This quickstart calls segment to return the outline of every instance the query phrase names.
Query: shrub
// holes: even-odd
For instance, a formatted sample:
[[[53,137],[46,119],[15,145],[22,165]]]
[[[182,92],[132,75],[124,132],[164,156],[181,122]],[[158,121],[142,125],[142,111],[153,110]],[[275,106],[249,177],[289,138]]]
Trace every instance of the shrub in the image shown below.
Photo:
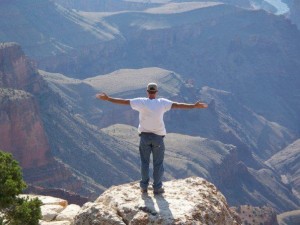
[[[39,220],[41,217],[41,213],[40,206],[42,205],[41,201],[36,198],[35,199],[23,198],[18,197],[26,187],[26,184],[23,179],[21,169],[17,161],[14,160],[11,154],[0,151],[0,225],[6,224],[15,225],[37,225]]]

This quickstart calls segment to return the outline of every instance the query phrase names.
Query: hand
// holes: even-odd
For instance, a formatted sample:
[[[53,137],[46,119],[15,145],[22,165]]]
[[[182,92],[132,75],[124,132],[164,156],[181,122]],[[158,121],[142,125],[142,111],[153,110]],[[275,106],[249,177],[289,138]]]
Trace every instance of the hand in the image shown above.
[[[199,101],[195,103],[195,108],[208,108],[208,105],[206,103],[202,103]]]
[[[109,98],[107,94],[105,93],[98,93],[97,95],[96,93],[96,98],[100,99],[101,100],[107,101]]]

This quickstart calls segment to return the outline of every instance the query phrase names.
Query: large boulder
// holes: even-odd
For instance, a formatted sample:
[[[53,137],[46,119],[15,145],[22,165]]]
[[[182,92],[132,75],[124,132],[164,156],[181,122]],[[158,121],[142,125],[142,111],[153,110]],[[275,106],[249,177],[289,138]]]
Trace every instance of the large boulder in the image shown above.
[[[73,220],[76,215],[79,211],[80,210],[80,206],[73,204],[68,205],[59,215],[58,213],[58,216],[56,218],[57,221],[71,221],[69,222],[73,223]]]
[[[241,224],[240,219],[229,207],[224,196],[220,193],[214,185],[203,179],[198,177],[189,177],[191,178],[170,181],[164,183],[165,193],[158,195],[154,195],[152,189],[148,189],[148,193],[144,194],[140,192],[139,184],[135,182],[112,187],[105,192],[94,202],[89,202],[84,205],[74,219],[74,225],[122,225],[129,224],[133,225],[160,224],[178,224],[232,225]]]
[[[69,206],[68,202],[64,199],[58,198],[50,196],[36,195],[28,194],[30,195],[20,195],[20,197],[25,198],[33,199],[34,198],[38,198],[42,203],[41,209],[42,215],[42,217],[40,221],[39,220],[39,225],[73,225],[73,220],[75,216],[78,212],[80,208],[80,206],[74,204],[70,204]]]

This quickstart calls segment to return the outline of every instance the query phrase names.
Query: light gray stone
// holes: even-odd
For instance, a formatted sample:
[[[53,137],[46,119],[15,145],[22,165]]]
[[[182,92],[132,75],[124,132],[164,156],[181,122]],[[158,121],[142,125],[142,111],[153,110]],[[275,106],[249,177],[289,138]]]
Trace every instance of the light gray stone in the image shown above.
[[[52,221],[60,212],[64,210],[64,207],[60,205],[42,205],[41,208],[42,215],[42,219],[45,221]]]
[[[74,220],[74,218],[79,211],[80,210],[80,206],[73,204],[68,205],[61,213],[58,213],[60,214],[56,217],[56,221],[68,221],[73,222]]]
[[[53,210],[44,208],[41,208],[42,216],[42,220],[50,222],[48,221],[51,221],[55,219],[55,217],[59,214]]]
[[[229,207],[224,196],[218,191],[214,185],[203,179],[198,177],[193,177],[185,179],[170,181],[164,183],[165,193],[160,195],[153,195],[152,191],[148,189],[148,194],[141,194],[138,182],[113,187],[104,192],[95,202],[85,204],[75,218],[74,225],[123,225],[128,224],[135,225],[158,224],[165,225],[169,224],[202,225],[237,225],[241,223],[237,216]]]
[[[53,222],[40,221],[39,225],[72,225],[70,221],[51,221]]]
[[[65,208],[68,204],[68,202],[67,201],[63,199],[50,196],[39,195],[25,194],[20,194],[19,197],[32,199],[37,198],[41,201],[42,201],[43,205],[60,205]]]

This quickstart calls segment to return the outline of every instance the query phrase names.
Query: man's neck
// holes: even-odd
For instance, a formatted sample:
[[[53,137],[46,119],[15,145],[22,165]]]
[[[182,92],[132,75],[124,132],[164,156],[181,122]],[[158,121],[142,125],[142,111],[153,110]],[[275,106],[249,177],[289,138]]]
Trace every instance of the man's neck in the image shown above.
[[[152,93],[148,92],[148,98],[151,99],[151,100],[156,98],[157,94],[156,92]]]
[[[150,98],[151,100],[156,98],[156,96],[151,94],[149,94],[148,96],[149,100]]]

